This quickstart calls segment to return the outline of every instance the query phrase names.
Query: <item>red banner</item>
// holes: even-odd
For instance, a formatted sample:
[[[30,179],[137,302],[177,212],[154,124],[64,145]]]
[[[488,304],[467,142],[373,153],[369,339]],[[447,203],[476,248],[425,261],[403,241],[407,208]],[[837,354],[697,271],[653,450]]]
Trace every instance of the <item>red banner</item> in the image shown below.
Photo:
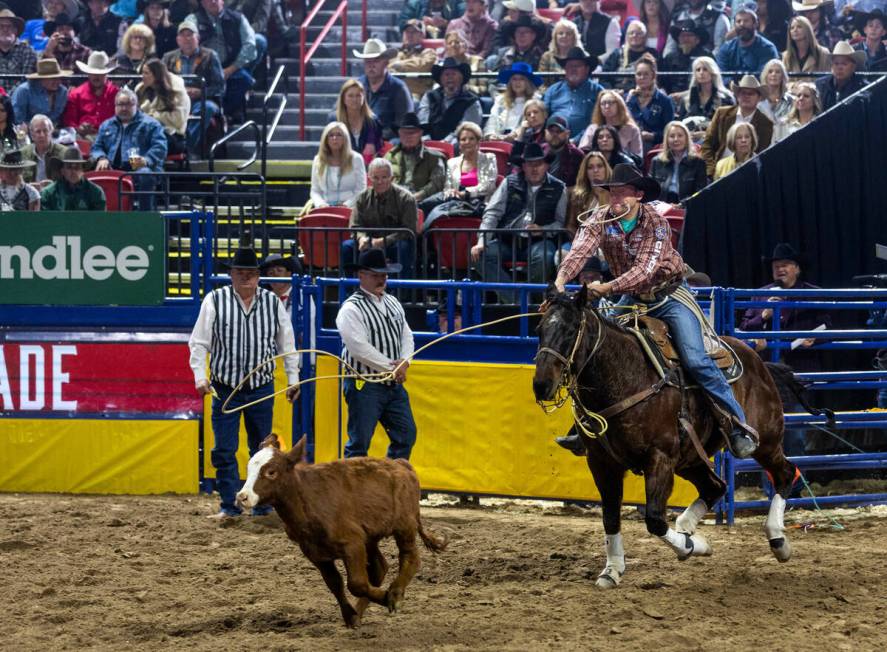
[[[7,343],[0,345],[0,409],[6,413],[157,414],[191,416],[201,413],[203,405],[194,388],[193,376],[189,366],[189,350],[185,343]]]

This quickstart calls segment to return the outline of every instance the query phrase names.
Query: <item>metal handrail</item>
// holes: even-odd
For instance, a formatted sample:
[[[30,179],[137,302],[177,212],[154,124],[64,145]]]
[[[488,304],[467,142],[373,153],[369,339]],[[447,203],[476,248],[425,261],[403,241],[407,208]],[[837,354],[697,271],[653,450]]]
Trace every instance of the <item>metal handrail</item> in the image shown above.
[[[289,82],[284,65],[279,66],[274,78],[263,100],[262,111],[262,135],[261,158],[261,174],[263,178],[266,176],[267,160],[267,153],[268,145],[271,141],[288,102],[287,97],[289,90]],[[280,96],[280,101],[270,128],[268,125],[268,112],[270,100],[277,94],[277,87],[283,79],[283,92]]]
[[[214,173],[215,153],[216,149],[223,144],[227,143],[232,138],[248,128],[254,129],[255,147],[253,153],[249,159],[237,167],[237,171],[242,171],[251,165],[258,159],[261,154],[261,131],[255,120],[250,120],[238,126],[235,130],[228,133],[222,138],[215,142],[210,149],[209,162],[209,171]]]
[[[300,60],[301,64],[300,103],[300,139],[305,141],[305,122],[306,68],[310,59],[315,53],[337,19],[341,16],[342,20],[342,38],[341,71],[342,76],[347,75],[347,31],[348,25],[347,20],[348,0],[341,0],[324,26],[311,48],[306,52],[307,31],[310,24],[325,3],[325,0],[321,0],[313,8],[300,27]]]

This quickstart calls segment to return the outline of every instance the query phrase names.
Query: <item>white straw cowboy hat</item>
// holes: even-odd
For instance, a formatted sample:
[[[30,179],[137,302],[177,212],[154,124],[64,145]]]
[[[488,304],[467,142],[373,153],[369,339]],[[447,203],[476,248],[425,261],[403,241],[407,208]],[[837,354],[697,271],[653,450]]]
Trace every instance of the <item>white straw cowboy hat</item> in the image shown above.
[[[811,11],[816,9],[833,3],[833,0],[803,0],[799,2],[792,0],[792,7],[795,12],[802,12]]]
[[[740,90],[747,89],[753,90],[763,97],[764,93],[764,89],[757,78],[753,75],[744,75],[738,84],[734,82],[731,83],[731,90],[735,96]]]
[[[15,25],[16,36],[19,37],[23,33],[25,24],[23,19],[15,15],[16,14],[7,8],[2,8],[0,11],[0,20],[6,19],[11,21]]]
[[[832,59],[836,56],[845,56],[854,60],[858,69],[865,64],[866,56],[865,52],[861,50],[856,50],[850,45],[848,41],[839,41],[834,47],[832,54]]]
[[[532,0],[506,0],[502,3],[506,8],[524,12],[533,13],[536,8],[536,3]]]
[[[75,64],[80,71],[86,74],[101,75],[107,75],[118,67],[110,62],[110,58],[104,51],[98,50],[93,52],[88,56],[87,64],[77,60]]]
[[[388,58],[392,57],[396,51],[394,48],[389,48],[382,40],[375,38],[370,38],[364,45],[363,51],[352,50],[354,56],[361,59],[373,59],[381,57]]]
[[[37,61],[36,72],[26,75],[27,79],[52,79],[66,77],[73,75],[72,71],[61,70],[58,61],[54,58],[49,59],[41,59]]]

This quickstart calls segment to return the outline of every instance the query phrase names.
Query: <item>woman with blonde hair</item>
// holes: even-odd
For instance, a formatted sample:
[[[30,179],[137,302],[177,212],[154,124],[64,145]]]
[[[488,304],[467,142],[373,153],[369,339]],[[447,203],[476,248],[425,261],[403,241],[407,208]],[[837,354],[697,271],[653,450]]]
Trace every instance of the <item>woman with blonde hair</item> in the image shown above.
[[[661,189],[660,200],[675,203],[693,195],[707,185],[707,179],[705,161],[695,153],[689,129],[681,121],[672,121],[665,127],[662,150],[652,161],[650,176],[659,182]]]
[[[591,123],[582,136],[579,143],[579,148],[587,151],[591,149],[595,132],[603,125],[612,126],[618,130],[620,142],[623,151],[638,157],[642,156],[643,147],[640,131],[620,94],[612,90],[605,90],[598,94],[596,102],[591,119]]]
[[[829,50],[818,42],[812,25],[808,18],[801,16],[796,16],[790,20],[786,48],[782,55],[782,61],[789,73],[802,73],[825,72],[830,71],[831,57]]]
[[[819,92],[815,84],[811,82],[800,82],[795,85],[795,101],[784,122],[774,126],[773,143],[778,142],[806,125],[822,112],[822,106]]]
[[[612,171],[605,155],[599,151],[592,151],[584,157],[579,167],[575,186],[569,191],[568,206],[565,224],[565,228],[571,235],[575,235],[580,225],[580,221],[588,218],[588,212],[609,204],[609,192],[598,185],[609,182]]]
[[[348,129],[342,122],[335,121],[327,125],[322,132],[318,153],[313,159],[310,191],[311,207],[318,208],[329,206],[342,206],[353,207],[357,195],[366,188],[366,167],[362,156],[352,150]]]
[[[523,118],[523,113],[526,102],[538,96],[537,89],[542,84],[542,80],[539,76],[534,74],[532,67],[528,64],[523,62],[515,62],[498,73],[497,80],[499,84],[504,84],[504,90],[497,96],[484,129],[484,135],[489,140],[514,140],[515,132]]]
[[[760,76],[760,81],[764,95],[758,104],[758,109],[776,125],[783,122],[794,104],[794,96],[787,91],[788,77],[784,64],[778,59],[772,59],[765,64]]]
[[[563,73],[563,69],[556,59],[565,59],[572,47],[583,47],[581,37],[576,23],[571,20],[562,18],[554,25],[548,49],[542,56],[539,63],[539,71]]]
[[[358,80],[352,78],[345,81],[340,89],[335,108],[327,117],[328,122],[338,121],[346,126],[352,150],[361,154],[367,165],[383,147],[382,127],[367,103],[365,90]]]
[[[155,55],[155,38],[152,29],[144,24],[132,24],[125,32],[121,41],[120,51],[115,58],[116,74],[141,74],[142,68],[147,61]]]
[[[643,56],[650,54],[654,61],[659,57],[656,49],[647,46],[647,27],[639,20],[633,20],[626,26],[624,45],[616,48],[606,55],[600,57],[602,72],[615,72],[632,73],[636,70],[636,66]],[[632,88],[634,82],[633,75],[628,74],[612,82],[612,86],[622,91],[627,91]]]
[[[753,157],[758,144],[758,138],[754,126],[750,123],[735,123],[727,132],[726,147],[734,153],[718,161],[716,165],[716,170],[713,178],[716,180],[728,174],[741,164]]]
[[[515,149],[518,149],[517,144],[520,143],[527,144],[533,142],[540,144],[544,143],[545,137],[545,126],[548,116],[547,108],[544,102],[540,99],[533,98],[525,103],[523,113],[523,120],[516,130],[514,138],[516,145]],[[513,152],[513,156],[516,157],[518,153]]]
[[[680,94],[675,102],[675,118],[683,121],[687,124],[688,118],[692,118],[693,125],[690,130],[695,142],[701,142],[716,110],[722,106],[731,106],[735,104],[735,99],[730,91],[724,85],[719,67],[713,58],[705,56],[694,60],[692,69],[693,73],[688,90]]]

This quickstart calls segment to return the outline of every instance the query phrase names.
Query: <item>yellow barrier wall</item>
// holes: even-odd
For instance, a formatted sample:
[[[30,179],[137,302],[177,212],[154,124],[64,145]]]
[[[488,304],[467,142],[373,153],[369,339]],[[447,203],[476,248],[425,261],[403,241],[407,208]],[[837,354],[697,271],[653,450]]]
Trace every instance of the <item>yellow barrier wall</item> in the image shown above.
[[[536,404],[532,392],[533,366],[524,365],[422,361],[411,364],[407,385],[418,430],[417,442],[411,457],[424,489],[488,494],[582,500],[601,499],[584,459],[572,455],[555,444],[552,438],[566,433],[573,421],[568,405],[548,416]],[[319,381],[317,385],[316,412],[316,461],[329,461],[341,456],[339,420],[339,381]],[[669,504],[684,507],[696,498],[697,492],[689,483],[677,478]],[[643,478],[629,473],[626,477],[624,497],[626,502],[643,503],[645,499]],[[374,436],[370,455],[384,456],[389,440],[380,426]],[[337,374],[337,362],[328,358],[318,358],[317,376]],[[342,399],[341,443],[347,442],[347,407]]]
[[[25,492],[103,493],[115,494],[192,493],[198,492],[198,422],[178,420],[97,420],[73,419],[3,419],[0,442],[0,491]]]

